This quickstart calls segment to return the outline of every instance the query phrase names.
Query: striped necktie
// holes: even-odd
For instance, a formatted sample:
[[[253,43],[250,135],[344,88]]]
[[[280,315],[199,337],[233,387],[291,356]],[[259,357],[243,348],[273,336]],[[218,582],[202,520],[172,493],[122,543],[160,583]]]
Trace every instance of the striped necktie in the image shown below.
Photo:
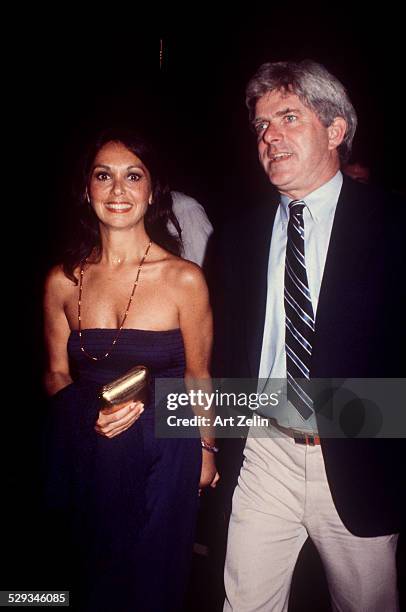
[[[306,421],[313,413],[313,403],[307,382],[310,377],[310,367],[314,333],[314,317],[306,270],[305,259],[304,227],[303,212],[305,202],[298,200],[294,200],[289,203],[289,210],[290,214],[287,232],[287,242],[285,264],[285,279],[284,298],[286,321],[286,330],[285,342],[287,365],[287,398],[295,407]]]

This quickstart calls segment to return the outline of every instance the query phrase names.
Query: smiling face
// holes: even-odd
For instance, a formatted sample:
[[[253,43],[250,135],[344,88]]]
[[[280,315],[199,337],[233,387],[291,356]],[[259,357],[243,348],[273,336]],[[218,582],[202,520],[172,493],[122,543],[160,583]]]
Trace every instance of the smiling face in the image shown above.
[[[149,171],[140,159],[120,142],[108,142],[100,149],[95,158],[91,171],[88,188],[91,204],[100,222],[105,225],[117,228],[129,227],[138,223],[142,220],[151,201],[152,187]]]
[[[258,99],[253,125],[257,135],[259,158],[270,180],[281,193],[296,199],[303,198],[332,178],[339,168],[339,159],[337,148],[345,136],[346,121],[338,116],[329,127],[325,127],[314,112],[304,105],[296,94],[283,91],[273,91]]]

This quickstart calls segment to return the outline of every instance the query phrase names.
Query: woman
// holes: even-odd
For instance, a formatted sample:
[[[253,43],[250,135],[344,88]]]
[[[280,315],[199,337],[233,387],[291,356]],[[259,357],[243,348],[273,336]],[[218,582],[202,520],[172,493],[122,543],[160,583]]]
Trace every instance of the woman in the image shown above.
[[[64,483],[63,495],[71,510],[73,532],[80,548],[85,578],[83,610],[130,610],[155,611],[180,610],[190,561],[199,489],[217,484],[213,439],[155,439],[153,405],[132,402],[121,405],[114,413],[101,409],[96,396],[100,386],[110,382],[137,364],[147,365],[153,377],[185,377],[186,383],[209,378],[208,366],[212,339],[212,321],[206,284],[199,267],[176,256],[178,242],[166,230],[168,218],[175,223],[168,188],[162,184],[153,151],[143,140],[133,134],[110,131],[101,135],[94,144],[84,165],[80,204],[81,220],[75,244],[62,264],[51,270],[46,281],[45,298],[45,335],[49,358],[45,379],[48,394],[55,396],[53,436],[55,452],[55,496],[60,483]]]

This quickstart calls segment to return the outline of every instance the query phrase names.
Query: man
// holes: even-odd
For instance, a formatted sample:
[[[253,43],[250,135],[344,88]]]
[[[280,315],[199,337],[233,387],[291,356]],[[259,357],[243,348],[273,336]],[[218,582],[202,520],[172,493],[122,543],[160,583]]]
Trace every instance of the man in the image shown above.
[[[342,168],[342,172],[353,179],[362,183],[367,184],[370,180],[371,176],[371,172],[369,167],[357,161],[356,162],[348,163],[343,164]]]
[[[203,267],[205,260],[208,243],[213,232],[213,228],[208,218],[204,208],[198,201],[182,192],[176,191],[171,191],[173,203],[173,211],[178,220],[182,233],[183,252],[181,256]],[[176,229],[170,221],[169,226],[169,230],[173,235],[177,235]]]
[[[273,412],[272,427],[252,429],[243,452],[245,457],[235,492],[229,530],[225,574],[226,600],[223,610],[237,612],[287,611],[291,579],[298,554],[307,537],[312,537],[324,565],[334,610],[381,612],[398,610],[395,557],[401,515],[397,497],[403,485],[400,478],[403,457],[398,440],[323,437],[323,423],[306,379],[401,377],[401,343],[397,335],[402,330],[401,265],[404,250],[401,230],[404,207],[394,199],[341,175],[340,164],[348,158],[358,118],[342,84],[320,64],[307,60],[299,63],[283,62],[263,64],[248,84],[246,101],[256,137],[260,162],[278,193],[274,203],[253,210],[231,230],[233,249],[224,249],[223,307],[227,317],[219,325],[222,372],[223,376],[287,380],[287,409]]]

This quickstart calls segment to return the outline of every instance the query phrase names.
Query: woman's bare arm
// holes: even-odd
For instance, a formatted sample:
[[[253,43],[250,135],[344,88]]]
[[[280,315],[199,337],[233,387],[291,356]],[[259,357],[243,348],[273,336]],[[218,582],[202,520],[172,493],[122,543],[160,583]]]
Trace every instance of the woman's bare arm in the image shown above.
[[[61,389],[69,385],[72,381],[69,371],[69,366],[67,348],[67,343],[70,331],[64,308],[64,302],[69,281],[64,275],[62,270],[59,266],[52,269],[46,278],[44,297],[44,320],[45,342],[47,353],[47,361],[44,379],[45,388],[49,395],[53,395]]]
[[[200,390],[206,393],[212,393],[212,388],[209,367],[211,355],[213,336],[213,328],[212,313],[210,305],[207,285],[202,272],[198,266],[188,263],[182,269],[180,298],[178,302],[179,306],[179,320],[185,348],[186,365],[185,376],[185,383],[187,390]],[[200,488],[210,485],[215,486],[219,478],[215,465],[214,454],[202,448],[202,458],[203,462],[200,483]],[[213,426],[200,427],[201,438],[210,446],[215,443]],[[214,413],[213,409],[205,410],[206,406],[192,406],[195,414],[208,417],[213,422]]]
[[[65,304],[67,294],[72,288],[60,267],[52,268],[45,282],[44,313],[45,341],[47,350],[47,365],[44,380],[46,390],[49,395],[53,395],[71,383],[72,379],[70,375],[67,348],[67,344],[70,333],[70,328],[65,313]],[[106,414],[101,410],[94,428],[98,433],[110,438],[117,435],[132,425],[139,417],[143,410],[143,404],[131,402],[118,406],[116,411],[112,414]]]

